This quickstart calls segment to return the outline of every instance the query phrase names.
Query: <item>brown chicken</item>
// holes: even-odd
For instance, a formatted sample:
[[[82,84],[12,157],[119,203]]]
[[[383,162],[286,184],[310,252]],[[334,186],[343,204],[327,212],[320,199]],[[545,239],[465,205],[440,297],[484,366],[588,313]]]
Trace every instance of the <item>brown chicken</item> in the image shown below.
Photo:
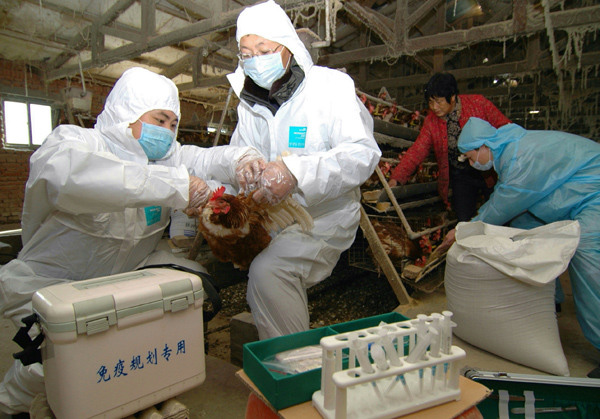
[[[372,219],[371,222],[379,238],[383,248],[390,258],[393,263],[400,263],[404,257],[413,259],[417,257],[420,253],[414,242],[408,238],[407,234],[400,224],[395,222]]]
[[[224,193],[226,188],[222,187],[213,192],[208,202],[200,213],[198,227],[214,254],[222,262],[232,262],[235,267],[246,271],[253,259],[264,249],[268,246],[272,238],[271,234],[278,232],[293,224],[298,223],[303,231],[310,231],[313,226],[312,218],[301,205],[292,198],[288,197],[277,205],[259,204],[252,199],[252,195],[233,195]]]

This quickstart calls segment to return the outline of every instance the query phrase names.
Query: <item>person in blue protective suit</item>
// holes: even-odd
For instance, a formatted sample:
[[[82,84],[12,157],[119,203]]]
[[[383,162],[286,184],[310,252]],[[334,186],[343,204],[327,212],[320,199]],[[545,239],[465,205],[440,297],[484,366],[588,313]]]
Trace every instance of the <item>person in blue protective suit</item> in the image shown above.
[[[229,144],[255,146],[265,157],[265,161],[249,163],[247,182],[243,187],[246,191],[257,189],[253,196],[258,201],[278,202],[291,194],[314,218],[314,227],[311,233],[304,233],[296,225],[286,228],[254,259],[249,268],[247,298],[261,339],[303,331],[310,328],[306,289],[328,277],[339,260],[341,253],[352,245],[360,220],[360,185],[371,175],[379,160],[381,153],[374,139],[372,118],[357,97],[352,79],[340,71],[314,65],[309,53],[297,34],[291,21],[282,8],[271,0],[244,9],[238,17],[236,37],[240,52],[238,69],[227,77],[240,100],[238,108],[238,123]]]
[[[458,148],[467,157],[474,168],[484,170],[493,166],[498,174],[498,183],[488,201],[480,207],[478,213],[473,219],[496,225],[510,224],[522,228],[531,228],[561,220],[576,220],[580,223],[581,235],[577,250],[571,261],[568,269],[573,291],[577,317],[585,337],[600,351],[600,246],[600,144],[583,137],[558,131],[529,131],[516,124],[509,124],[497,129],[482,119],[470,118],[459,137]],[[600,366],[588,375],[600,378]]]
[[[183,146],[175,140],[180,116],[179,93],[174,83],[165,77],[142,68],[133,68],[124,72],[107,97],[105,106],[92,130],[70,125],[58,126],[31,157],[29,177],[26,186],[22,218],[22,249],[18,256],[0,269],[0,313],[19,327],[22,318],[32,313],[31,298],[36,290],[61,282],[82,280],[130,271],[142,266],[158,263],[176,263],[197,270],[203,269],[198,263],[181,258],[173,259],[171,252],[155,251],[169,220],[171,209],[184,209],[192,215],[208,200],[210,190],[208,183],[236,183],[238,169],[246,158],[260,156],[257,151],[249,147],[216,147],[208,149],[194,146]],[[44,392],[43,371],[39,362],[26,366],[17,360],[6,374],[0,386],[0,412],[11,414],[27,411],[35,394]]]

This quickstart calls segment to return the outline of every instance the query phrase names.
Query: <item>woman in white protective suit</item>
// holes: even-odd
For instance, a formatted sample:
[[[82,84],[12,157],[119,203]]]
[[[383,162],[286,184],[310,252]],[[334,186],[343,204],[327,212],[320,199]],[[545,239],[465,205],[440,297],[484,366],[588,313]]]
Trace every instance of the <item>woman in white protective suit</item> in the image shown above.
[[[205,149],[194,146],[182,146],[175,140],[180,114],[178,90],[171,80],[141,68],[133,68],[124,72],[111,91],[93,129],[67,125],[57,127],[30,159],[30,174],[26,187],[22,220],[22,236],[23,248],[18,257],[0,269],[0,312],[19,326],[20,319],[31,313],[31,297],[36,290],[62,281],[81,280],[125,272],[152,263],[178,263],[202,271],[200,264],[180,258],[169,260],[170,252],[154,252],[168,222],[171,208],[185,209],[191,214],[206,201],[210,191],[204,180],[235,183],[237,161],[258,153],[251,148],[219,147]],[[42,366],[38,363],[24,367],[18,360],[6,374],[0,388],[0,411],[9,414],[27,411],[32,399],[37,393],[44,392]]]
[[[600,351],[600,246],[600,144],[583,137],[558,131],[529,131],[516,124],[508,124],[497,129],[484,120],[472,117],[465,125],[459,138],[458,147],[476,169],[485,170],[493,166],[498,174],[498,183],[489,200],[480,209],[473,221],[477,220],[496,225],[502,225],[508,222],[519,228],[531,228],[561,220],[577,220],[582,228],[578,248],[570,263],[568,271],[572,287],[578,321],[586,338]],[[600,367],[592,371],[588,376],[600,379]]]
[[[247,298],[261,339],[307,330],[309,326],[306,289],[328,277],[344,251],[353,243],[360,219],[360,186],[373,172],[381,154],[372,134],[372,118],[356,96],[353,81],[344,73],[315,65],[284,10],[271,0],[242,10],[238,18],[236,38],[240,49],[238,69],[227,77],[240,100],[238,108],[238,123],[231,140],[232,145],[254,146],[269,160],[255,165],[253,173],[262,173],[259,179],[250,175],[242,189],[248,191],[256,188],[255,199],[275,203],[290,194],[307,209],[314,219],[312,234],[305,234],[296,226],[289,227],[276,236],[268,247],[256,257],[249,268]]]

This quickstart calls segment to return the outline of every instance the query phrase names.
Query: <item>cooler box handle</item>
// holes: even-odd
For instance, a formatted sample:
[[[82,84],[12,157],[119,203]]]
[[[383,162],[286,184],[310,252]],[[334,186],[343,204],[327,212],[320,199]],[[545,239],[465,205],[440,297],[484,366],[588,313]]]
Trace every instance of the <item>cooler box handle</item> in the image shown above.
[[[140,270],[155,268],[165,268],[177,270],[193,274],[198,276],[201,278],[204,292],[211,307],[210,309],[203,309],[203,318],[204,322],[207,322],[214,318],[222,308],[222,303],[216,286],[213,281],[212,276],[207,273],[198,271],[176,264],[156,264],[152,265],[148,265],[137,269]]]

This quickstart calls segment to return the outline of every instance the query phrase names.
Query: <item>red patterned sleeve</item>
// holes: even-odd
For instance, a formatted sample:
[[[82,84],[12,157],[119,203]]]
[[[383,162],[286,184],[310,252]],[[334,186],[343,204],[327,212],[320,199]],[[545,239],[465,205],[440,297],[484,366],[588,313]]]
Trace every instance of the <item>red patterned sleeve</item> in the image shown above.
[[[432,149],[433,139],[432,130],[435,128],[429,116],[425,121],[415,142],[406,152],[402,157],[400,162],[394,169],[391,174],[391,179],[394,179],[403,184],[407,182],[419,166],[427,157]]]

